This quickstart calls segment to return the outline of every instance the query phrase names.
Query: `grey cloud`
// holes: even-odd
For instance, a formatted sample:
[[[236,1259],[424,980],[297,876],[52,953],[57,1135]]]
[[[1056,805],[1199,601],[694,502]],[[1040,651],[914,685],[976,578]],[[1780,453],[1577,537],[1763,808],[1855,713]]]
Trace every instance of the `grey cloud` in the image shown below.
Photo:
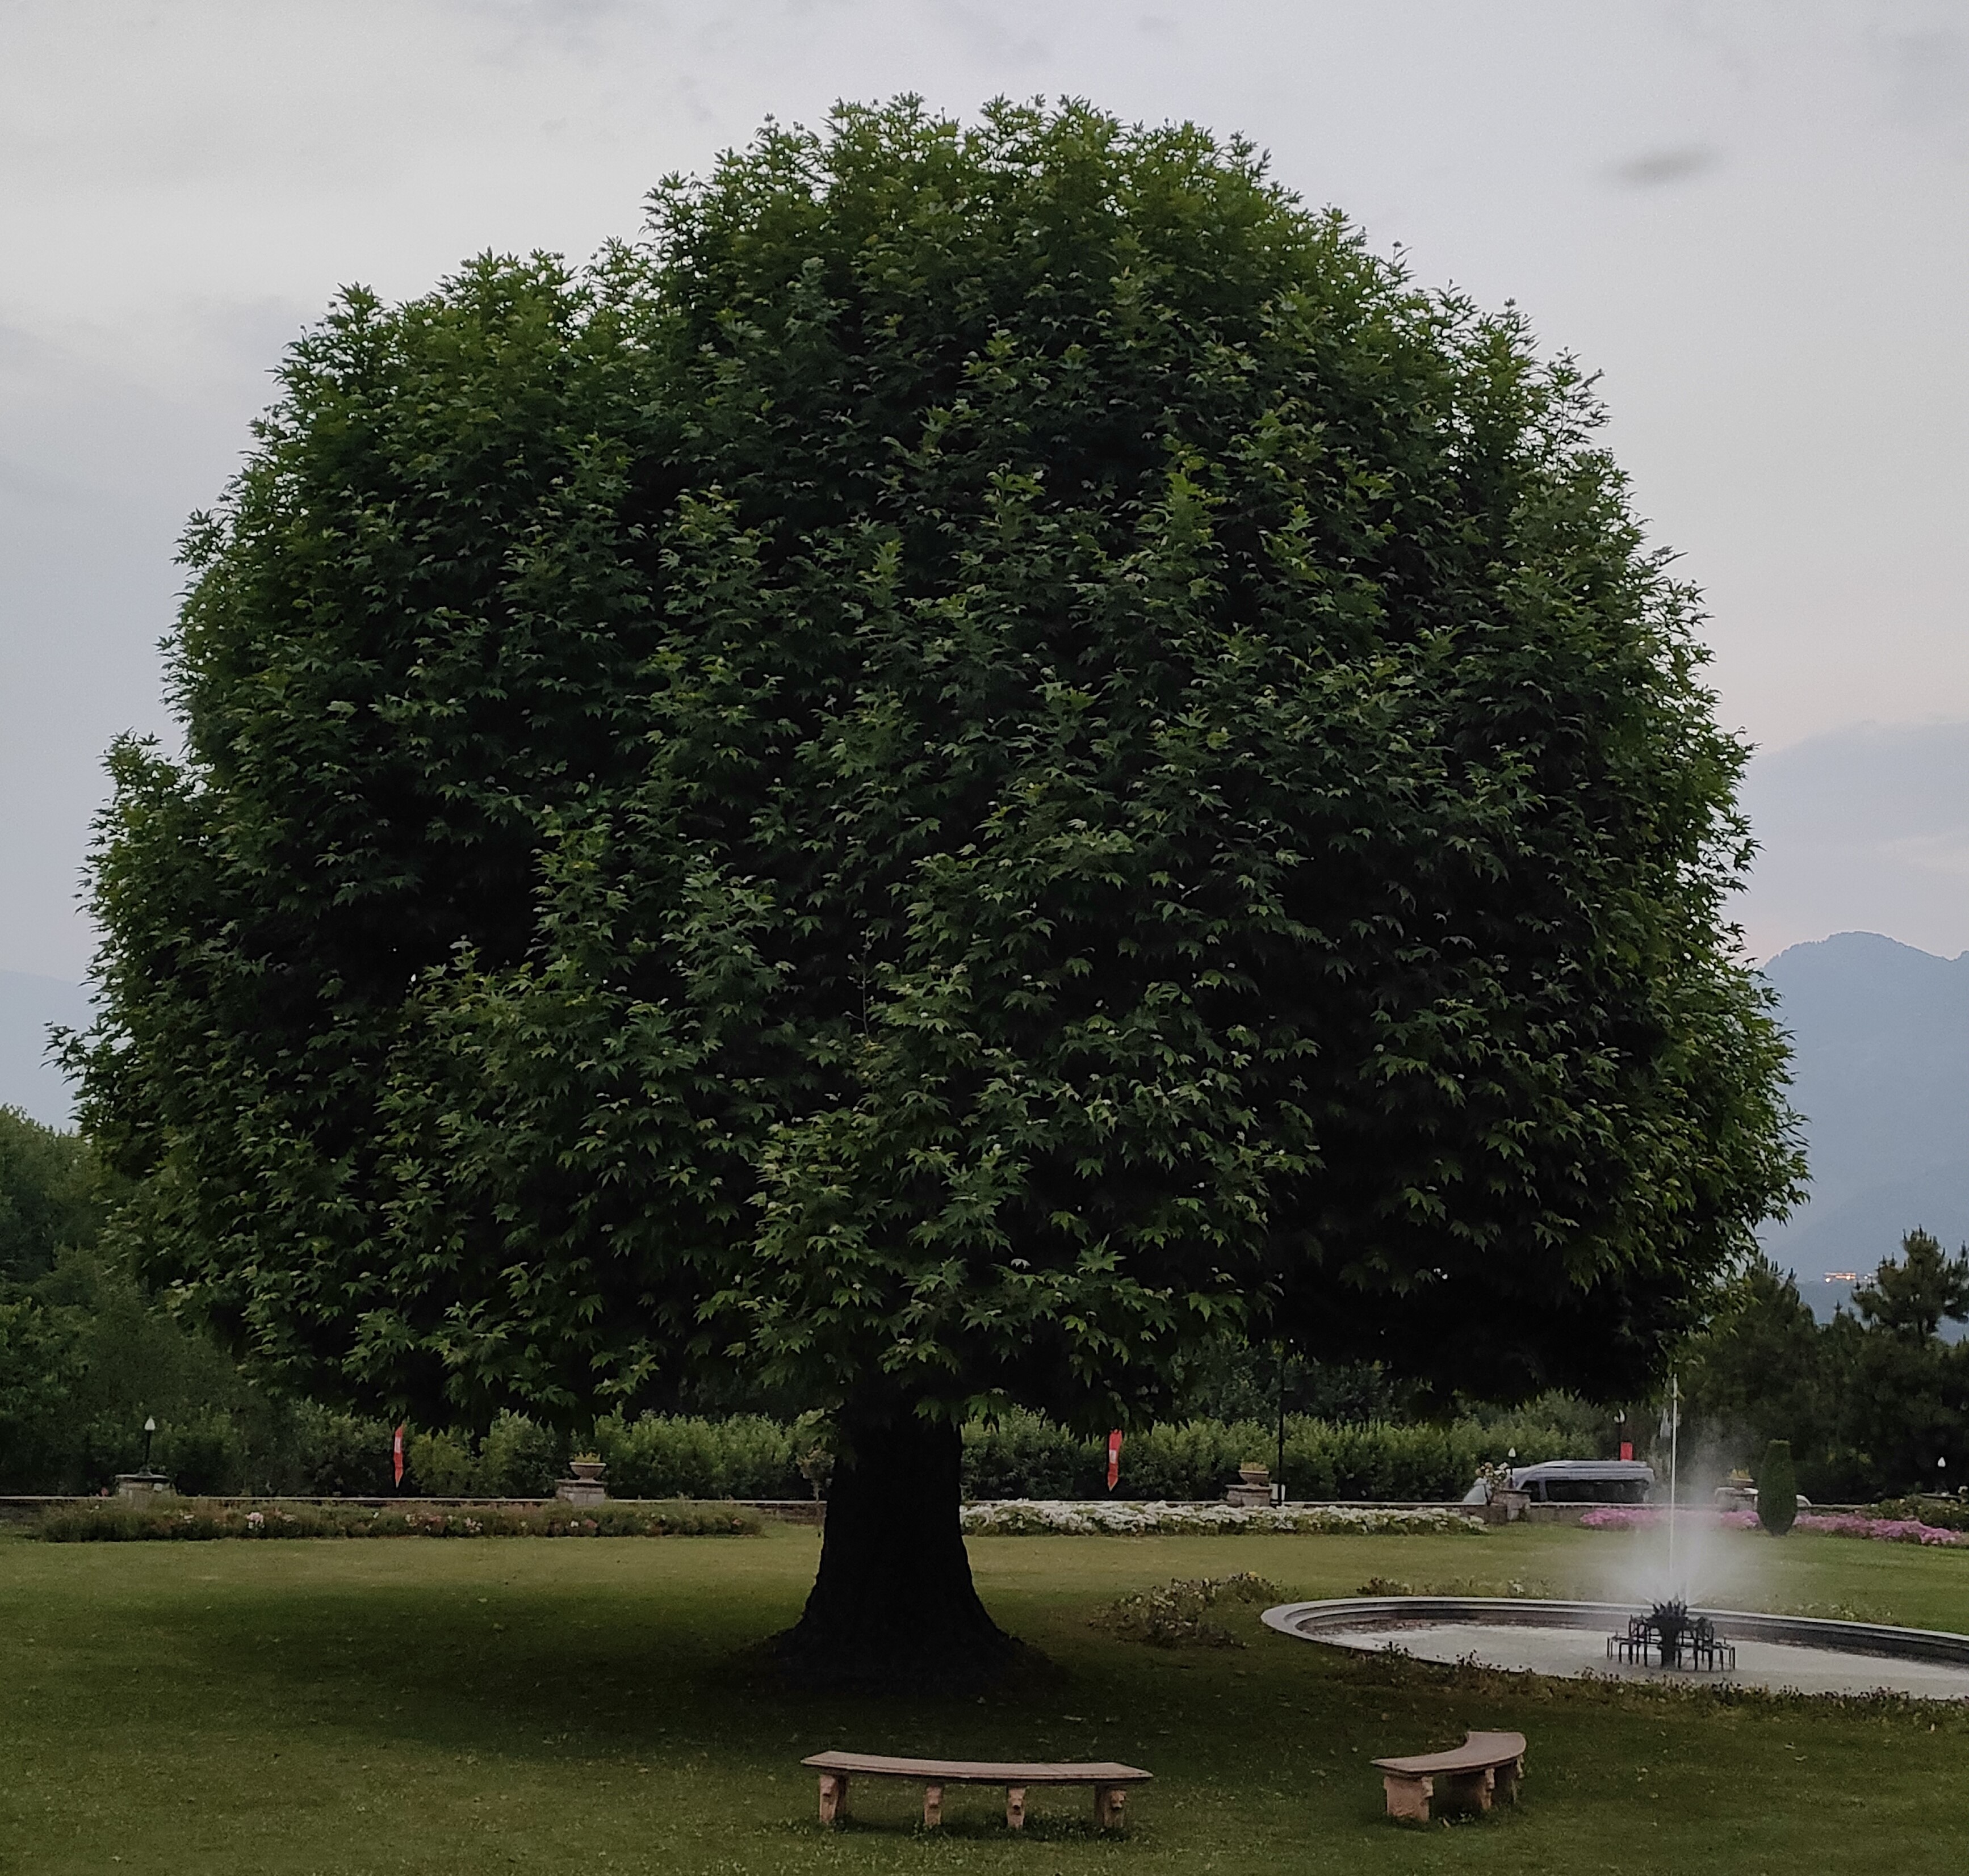
[[[1655,188],[1684,182],[1715,167],[1721,160],[1718,151],[1704,146],[1688,146],[1646,153],[1612,166],[1607,173],[1618,184],[1630,188]]]
[[[1898,121],[1928,124],[1955,118],[1969,109],[1969,40],[1955,31],[1935,30],[1885,37],[1877,42],[1877,56],[1885,70],[1889,113]]]

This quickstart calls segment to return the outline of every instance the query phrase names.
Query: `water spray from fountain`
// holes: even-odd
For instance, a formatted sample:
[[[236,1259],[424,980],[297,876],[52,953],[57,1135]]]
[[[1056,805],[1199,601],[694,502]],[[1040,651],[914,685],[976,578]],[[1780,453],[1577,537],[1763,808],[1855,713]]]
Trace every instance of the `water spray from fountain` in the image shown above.
[[[1672,1369],[1670,1398],[1664,1429],[1669,1440],[1669,1491],[1668,1511],[1668,1588],[1670,1596],[1685,1602],[1686,1598],[1676,1574],[1676,1540],[1679,1508],[1679,1372]]]

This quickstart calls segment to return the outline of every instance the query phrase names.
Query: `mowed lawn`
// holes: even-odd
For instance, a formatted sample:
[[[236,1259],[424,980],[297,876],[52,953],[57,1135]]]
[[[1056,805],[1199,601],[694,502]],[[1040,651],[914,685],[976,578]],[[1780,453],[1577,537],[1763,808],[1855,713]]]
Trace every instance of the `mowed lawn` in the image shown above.
[[[1296,1598],[1351,1592],[1374,1576],[1429,1587],[1604,1593],[1624,1538],[1522,1527],[1473,1538],[986,1539],[971,1546],[987,1602],[1051,1667],[994,1698],[876,1701],[787,1693],[762,1675],[748,1647],[796,1616],[816,1561],[815,1533],[780,1528],[759,1538],[287,1541],[57,1546],[0,1536],[0,1872],[44,1872],[884,1871],[1958,1871],[1969,1858],[1969,1717],[1958,1711],[1676,1700],[1351,1655],[1274,1636],[1241,1615],[1242,1648],[1164,1651],[1108,1638],[1088,1618],[1114,1596],[1185,1576],[1256,1570]],[[801,1755],[828,1747],[978,1756],[1116,1757],[1153,1770],[1125,1838],[1095,1836],[1083,1793],[1033,1793],[1027,1831],[1007,1833],[997,1792],[952,1790],[943,1833],[915,1829],[916,1788],[859,1785],[853,1827],[824,1832]],[[1969,1631],[1969,1555],[1830,1538],[1727,1538],[1759,1600]],[[1531,1742],[1523,1803],[1486,1820],[1422,1830],[1386,1823],[1370,1756],[1452,1742],[1466,1725],[1518,1727]]]

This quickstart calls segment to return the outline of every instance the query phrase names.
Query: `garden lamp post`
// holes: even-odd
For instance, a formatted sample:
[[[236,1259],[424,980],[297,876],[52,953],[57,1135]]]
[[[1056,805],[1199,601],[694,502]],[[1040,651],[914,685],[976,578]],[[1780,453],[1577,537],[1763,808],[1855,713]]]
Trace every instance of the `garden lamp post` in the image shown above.
[[[147,1416],[143,1428],[145,1440],[142,1469],[146,1474],[151,1471],[151,1456],[152,1440],[157,1428],[157,1423],[154,1417]]]
[[[1287,1345],[1282,1338],[1278,1347],[1276,1449],[1272,1494],[1273,1502],[1282,1506],[1286,1502],[1284,1481],[1285,1469]]]
[[[1945,1497],[1947,1494],[1947,1458],[1944,1456],[1938,1456],[1936,1463],[1938,1474],[1938,1494]]]

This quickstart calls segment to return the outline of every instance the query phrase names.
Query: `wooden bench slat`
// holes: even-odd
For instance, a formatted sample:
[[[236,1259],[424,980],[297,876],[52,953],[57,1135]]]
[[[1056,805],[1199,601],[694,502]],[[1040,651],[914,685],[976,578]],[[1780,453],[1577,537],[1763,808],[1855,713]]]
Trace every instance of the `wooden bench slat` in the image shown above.
[[[997,1762],[913,1758],[830,1751],[806,1757],[801,1763],[817,1771],[840,1774],[914,1778],[942,1782],[1026,1786],[1083,1784],[1117,1785],[1149,1781],[1153,1774],[1140,1768],[1114,1762],[1048,1763]]]

